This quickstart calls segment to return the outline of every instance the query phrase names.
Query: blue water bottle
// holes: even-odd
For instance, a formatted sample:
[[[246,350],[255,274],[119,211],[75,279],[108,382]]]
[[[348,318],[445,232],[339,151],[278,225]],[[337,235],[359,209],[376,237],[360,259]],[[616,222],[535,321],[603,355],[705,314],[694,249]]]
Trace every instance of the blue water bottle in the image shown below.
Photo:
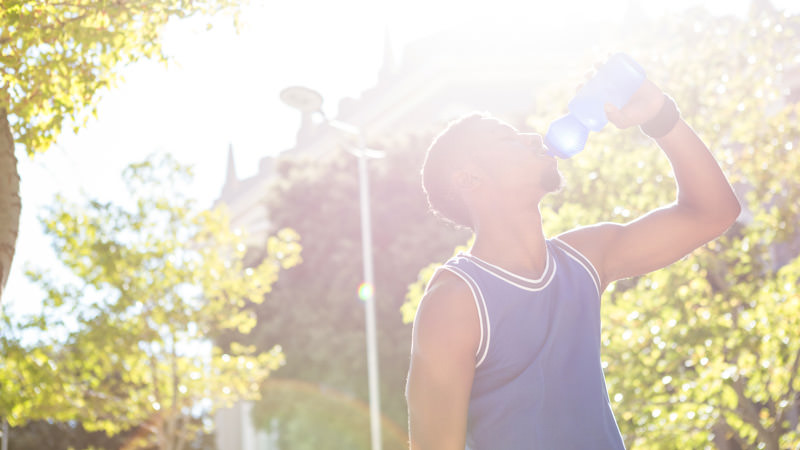
[[[612,103],[618,108],[622,108],[641,85],[645,78],[645,73],[641,66],[625,53],[617,53],[611,57],[581,88],[568,105],[569,113],[553,122],[548,129],[544,142],[548,148],[548,154],[562,158],[569,158],[580,152],[584,147],[590,131],[600,131],[608,121],[604,109],[605,103]]]

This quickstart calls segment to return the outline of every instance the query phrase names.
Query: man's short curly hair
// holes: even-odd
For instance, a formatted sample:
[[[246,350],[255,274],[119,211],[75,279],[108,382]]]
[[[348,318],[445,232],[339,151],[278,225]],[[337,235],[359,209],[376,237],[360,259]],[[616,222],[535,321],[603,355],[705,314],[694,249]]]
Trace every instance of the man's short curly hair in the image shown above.
[[[426,194],[430,210],[438,217],[459,227],[472,227],[470,214],[466,205],[452,184],[451,177],[454,170],[460,167],[465,157],[469,157],[479,146],[479,137],[482,133],[479,121],[491,117],[484,113],[471,113],[449,123],[445,129],[436,137],[428,148],[421,172],[423,190]]]

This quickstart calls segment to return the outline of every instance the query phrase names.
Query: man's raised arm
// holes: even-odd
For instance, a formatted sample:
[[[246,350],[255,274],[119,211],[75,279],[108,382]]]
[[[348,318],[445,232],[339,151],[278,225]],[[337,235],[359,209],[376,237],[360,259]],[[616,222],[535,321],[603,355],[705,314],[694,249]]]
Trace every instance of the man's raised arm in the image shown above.
[[[626,224],[600,224],[565,233],[562,238],[585,254],[597,268],[604,286],[617,279],[643,274],[666,266],[678,260],[698,247],[719,236],[733,224],[740,212],[740,205],[727,179],[707,147],[686,122],[679,118],[676,122],[667,121],[668,127],[654,139],[670,160],[677,185],[677,197],[674,203],[652,211]],[[606,110],[610,121],[621,128],[649,123],[665,116],[669,118],[670,100],[654,84],[647,80],[635,94],[630,103],[620,110],[610,107]]]

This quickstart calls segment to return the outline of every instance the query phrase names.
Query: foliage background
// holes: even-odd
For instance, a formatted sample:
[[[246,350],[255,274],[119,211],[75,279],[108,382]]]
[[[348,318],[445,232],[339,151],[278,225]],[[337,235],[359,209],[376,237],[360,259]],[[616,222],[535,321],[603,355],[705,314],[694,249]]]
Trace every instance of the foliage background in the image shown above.
[[[200,210],[187,194],[191,171],[167,156],[131,165],[123,175],[130,194],[124,202],[106,203],[90,198],[79,204],[62,199],[41,217],[43,227],[52,240],[67,275],[33,268],[27,274],[48,293],[41,311],[31,316],[11,318],[1,314],[4,332],[0,339],[0,415],[14,428],[39,420],[29,428],[59,431],[80,442],[82,431],[102,431],[111,436],[125,432],[129,437],[125,448],[156,448],[160,450],[183,450],[202,440],[212,429],[209,419],[217,409],[242,399],[257,399],[262,381],[286,362],[276,342],[262,351],[238,342],[227,342],[224,347],[213,345],[212,339],[231,329],[246,333],[255,325],[255,317],[243,308],[245,302],[258,303],[268,294],[280,271],[300,263],[300,247],[297,234],[288,229],[279,231],[268,240],[264,259],[256,266],[245,268],[243,262],[246,250],[243,234],[231,229],[224,210]]]
[[[736,187],[746,211],[728,234],[666,269],[638,278],[616,282],[604,296],[603,356],[612,403],[629,448],[794,448],[798,445],[800,326],[798,322],[798,177],[798,92],[785,89],[785,81],[798,66],[798,18],[771,9],[766,2],[756,2],[749,18],[711,16],[700,8],[616,31],[593,45],[626,50],[642,63],[650,77],[676,98],[685,118],[707,142]],[[366,378],[363,309],[355,294],[361,278],[356,172],[354,158],[342,151],[322,161],[285,159],[282,163],[266,204],[275,230],[290,225],[302,238],[304,263],[283,273],[266,300],[243,306],[257,320],[252,330],[219,331],[217,343],[224,349],[239,341],[265,351],[280,342],[287,363],[260,387],[263,399],[256,409],[256,420],[267,429],[278,418],[281,448],[368,448]],[[427,214],[417,175],[422,156],[436,129],[409,136],[388,136],[368,145],[388,151],[387,159],[371,162],[373,218],[376,256],[379,342],[385,449],[402,448],[406,420],[403,393],[410,341],[410,321],[431,268],[469,240],[469,233],[450,230]],[[567,189],[542,205],[547,235],[604,220],[624,222],[673,199],[675,192],[667,161],[650,141],[634,130],[620,131],[609,128],[592,136],[584,153],[559,165],[569,181]],[[100,84],[82,88],[58,77],[70,63],[53,60],[60,68],[17,88],[19,102],[35,85],[52,81],[54,91],[41,94],[44,107],[20,106],[16,116],[32,118],[29,125],[16,123],[15,136],[29,136],[32,149],[50,141],[53,134],[32,132],[32,125],[58,129],[53,117],[91,112],[77,100],[90,100],[112,77],[94,75]],[[513,125],[542,132],[561,111],[574,90],[562,82],[543,89],[539,101]],[[7,340],[6,360],[26,361],[32,381],[41,378],[40,391],[30,390],[30,408],[49,394],[47,366],[27,350]],[[76,415],[52,416],[66,423]],[[147,56],[158,56],[156,49],[148,48]],[[90,20],[105,20],[99,11]]]

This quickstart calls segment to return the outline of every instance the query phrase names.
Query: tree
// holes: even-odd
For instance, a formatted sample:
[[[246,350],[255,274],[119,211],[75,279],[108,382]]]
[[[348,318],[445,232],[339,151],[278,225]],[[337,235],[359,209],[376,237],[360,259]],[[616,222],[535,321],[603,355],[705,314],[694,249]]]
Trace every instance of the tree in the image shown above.
[[[16,167],[15,144],[31,155],[48,150],[65,124],[70,124],[77,130],[93,114],[102,91],[115,83],[123,66],[142,59],[154,58],[166,61],[159,42],[160,31],[170,19],[230,10],[241,2],[234,0],[171,0],[154,2],[150,0],[69,0],[65,1],[3,0],[0,9],[0,295],[9,273],[16,242],[21,204],[19,196],[19,175]]]
[[[203,425],[195,419],[200,411],[209,413],[236,400],[257,398],[262,381],[285,362],[279,345],[260,350],[232,341],[224,347],[212,345],[210,339],[232,329],[246,334],[255,324],[255,317],[243,308],[245,302],[260,303],[277,279],[279,271],[299,263],[300,247],[296,233],[285,228],[269,239],[264,260],[255,267],[243,267],[245,247],[241,233],[231,230],[223,210],[199,211],[184,192],[191,171],[167,157],[130,165],[124,175],[130,199],[124,206],[88,199],[82,207],[59,197],[43,220],[45,232],[54,239],[55,250],[71,277],[31,270],[28,275],[48,293],[41,313],[14,327],[25,332],[36,331],[39,339],[33,344],[25,344],[20,335],[0,339],[5,358],[0,365],[0,414],[15,427],[32,420],[79,421],[87,431],[102,430],[112,435],[134,427],[141,442],[163,450],[182,450]]]
[[[800,442],[800,358],[798,281],[800,277],[800,209],[796,200],[800,191],[800,157],[796,152],[800,136],[800,107],[796,93],[787,86],[787,71],[797,67],[800,55],[797,45],[800,18],[772,9],[767,2],[755,2],[748,18],[715,17],[700,9],[652,21],[604,43],[610,48],[624,48],[640,61],[650,76],[677,100],[683,115],[706,141],[735,186],[746,210],[737,224],[722,237],[671,266],[648,275],[613,283],[603,296],[603,358],[610,397],[628,448],[664,449],[685,448],[795,448]],[[675,198],[675,188],[666,158],[637,130],[608,129],[592,135],[583,154],[559,163],[568,185],[560,195],[548,197],[542,206],[543,221],[549,237],[578,226],[611,220],[623,223]],[[542,130],[569,100],[569,93],[556,90],[528,120],[535,129]],[[413,313],[431,269],[426,268],[410,289],[406,310]]]
[[[256,308],[258,323],[246,342],[259,343],[280,339],[288,365],[266,383],[263,399],[257,408],[261,422],[266,426],[274,418],[278,418],[281,448],[303,449],[326,448],[369,448],[367,373],[363,305],[357,294],[362,275],[358,182],[355,158],[343,150],[317,160],[286,158],[277,164],[277,174],[267,202],[271,223],[277,228],[289,226],[303,236],[303,264],[287,271],[277,283],[271,297]],[[428,214],[420,185],[419,169],[430,135],[390,138],[369,145],[387,151],[386,159],[370,161],[370,182],[376,279],[375,293],[378,337],[381,405],[384,416],[384,448],[407,448],[404,388],[410,345],[410,329],[402,324],[399,311],[407,285],[413,279],[420,264],[449,254],[454,245],[466,238],[465,232],[455,233]],[[338,416],[345,410],[360,414],[346,418]]]

